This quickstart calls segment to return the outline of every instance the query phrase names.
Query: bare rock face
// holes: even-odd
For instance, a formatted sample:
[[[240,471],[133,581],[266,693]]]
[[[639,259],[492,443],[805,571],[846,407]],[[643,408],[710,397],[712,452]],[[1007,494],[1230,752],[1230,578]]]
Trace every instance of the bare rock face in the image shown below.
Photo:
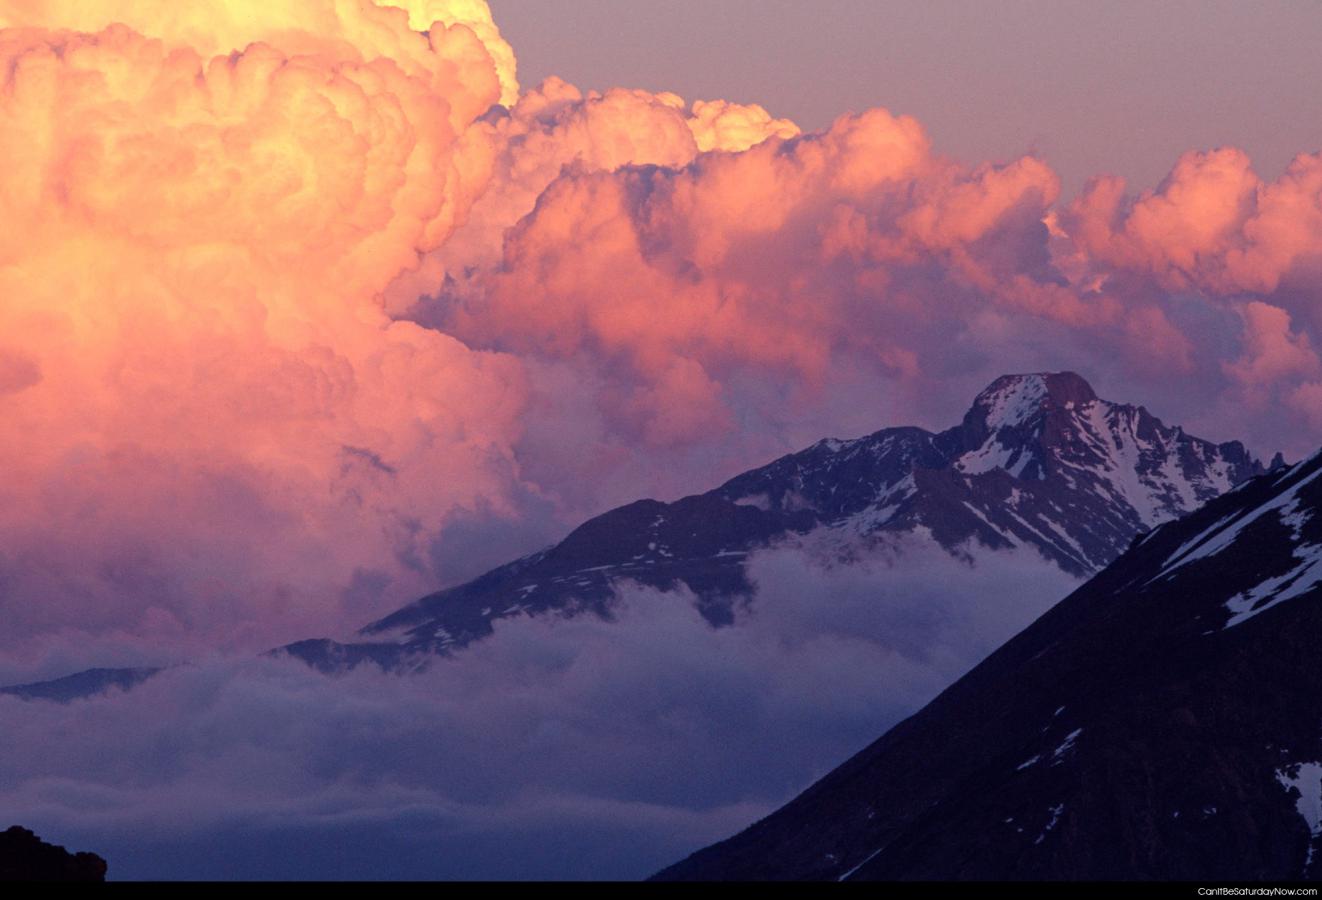
[[[65,848],[43,842],[34,832],[18,826],[14,826],[0,834],[0,882],[104,882],[107,870],[106,861],[95,854],[88,852],[69,853]]]

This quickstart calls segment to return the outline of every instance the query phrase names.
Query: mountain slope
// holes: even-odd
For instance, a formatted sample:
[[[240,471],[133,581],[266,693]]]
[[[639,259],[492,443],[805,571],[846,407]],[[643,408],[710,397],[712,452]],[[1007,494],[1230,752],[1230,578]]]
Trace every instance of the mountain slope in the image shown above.
[[[157,667],[120,669],[104,668],[91,669],[53,680],[8,686],[0,689],[0,694],[16,696],[25,699],[37,699],[64,702],[104,692],[116,688],[128,690],[163,670]]]
[[[1257,478],[1185,518],[1158,529],[925,707],[776,813],[739,835],[659,873],[662,879],[1289,879],[1322,878],[1322,656],[1316,651],[1322,634],[1322,460],[1321,454],[1295,466]]]
[[[1084,379],[1072,373],[1003,376],[979,395],[961,424],[938,435],[918,428],[890,428],[853,441],[828,440],[737,477],[713,491],[667,504],[648,499],[614,510],[585,523],[556,546],[500,567],[469,583],[431,595],[361,630],[361,643],[305,642],[286,650],[322,668],[333,669],[358,658],[387,663],[415,653],[443,652],[490,634],[493,620],[514,615],[609,613],[616,583],[625,580],[660,589],[688,586],[706,619],[719,626],[733,621],[734,607],[751,593],[745,562],[751,551],[792,541],[834,560],[867,558],[899,535],[925,534],[954,555],[966,555],[973,546],[994,550],[1027,545],[1068,573],[1084,577],[1112,561],[1138,532],[1187,512],[1265,468],[1237,442],[1216,445],[1165,425],[1142,408],[1101,401]]]

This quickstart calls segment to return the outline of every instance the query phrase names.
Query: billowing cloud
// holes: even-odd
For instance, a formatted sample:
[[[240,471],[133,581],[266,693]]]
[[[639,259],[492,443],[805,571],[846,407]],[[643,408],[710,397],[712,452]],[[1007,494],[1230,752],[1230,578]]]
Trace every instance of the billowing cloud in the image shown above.
[[[1295,274],[1315,278],[1322,254],[1322,155],[1299,155],[1276,182],[1264,183],[1253,170],[1248,155],[1231,147],[1206,153],[1192,152],[1182,157],[1162,185],[1135,198],[1127,196],[1122,178],[1097,178],[1069,208],[1070,233],[1098,264],[1123,271],[1135,271],[1150,275],[1169,291],[1197,290],[1220,296],[1239,293],[1272,294]]]
[[[473,33],[460,25],[417,35],[401,12],[344,2],[317,7],[336,21],[303,18],[296,34],[224,5],[213,38],[224,43],[227,23],[265,40],[211,57],[180,45],[200,7],[169,5],[161,38],[116,23],[98,31],[0,30],[0,198],[0,329],[5,345],[0,352],[0,463],[7,472],[0,526],[7,646],[59,627],[150,633],[169,640],[262,646],[274,635],[349,624],[339,597],[362,570],[386,573],[376,611],[428,588],[437,576],[427,565],[429,545],[449,514],[479,504],[500,509],[519,482],[511,448],[519,433],[527,382],[518,361],[470,349],[451,336],[385,317],[378,295],[400,271],[446,240],[481,191],[492,167],[483,144],[463,141],[469,125],[500,97],[491,61]],[[149,22],[152,4],[128,5],[124,18]],[[282,4],[256,4],[265,16],[295,15]],[[25,7],[35,16],[58,15],[58,3]],[[94,4],[73,4],[72,11],[95,19]]]
[[[898,558],[870,566],[825,568],[796,549],[775,550],[754,558],[751,572],[761,590],[733,627],[714,630],[697,614],[692,597],[625,587],[617,618],[502,620],[494,637],[416,677],[400,678],[365,669],[331,680],[285,660],[214,660],[164,673],[131,692],[61,706],[0,697],[6,752],[0,756],[0,800],[8,814],[55,838],[103,852],[117,877],[522,877],[637,878],[753,821],[923,703],[995,645],[1026,624],[1075,583],[1031,554],[992,554],[973,566],[916,541]]]
[[[578,173],[611,173],[629,165],[680,168],[689,164],[703,151],[740,152],[772,138],[787,138],[798,134],[798,128],[786,120],[773,119],[763,108],[716,101],[697,101],[690,107],[677,95],[619,88],[586,94],[554,76],[525,94],[507,111],[494,111],[473,126],[466,139],[486,144],[496,162],[493,176],[460,230],[416,270],[407,272],[389,293],[389,308],[406,313],[441,277],[462,278],[474,267],[498,265],[506,232],[535,209],[539,196],[566,170]]]
[[[1322,366],[1307,334],[1297,334],[1291,328],[1290,316],[1284,310],[1259,301],[1251,301],[1242,308],[1245,324],[1245,352],[1240,359],[1227,364],[1227,370],[1238,380],[1249,386],[1271,384],[1295,376],[1316,376]]]
[[[257,42],[274,44],[297,54],[337,59],[355,56],[390,59],[411,75],[461,71],[469,84],[484,69],[482,76],[498,79],[498,101],[512,105],[518,94],[514,52],[501,36],[485,0],[342,0],[283,0],[277,3],[247,1],[201,4],[175,3],[170,0],[120,0],[114,3],[83,0],[0,0],[0,27],[34,27],[95,33],[117,23],[162,40],[172,47],[186,47],[205,57],[240,51]],[[433,52],[444,44],[446,52]]]
[[[1081,281],[1116,297],[1130,311],[1137,305],[1159,306],[1186,319],[1182,337],[1191,369],[1214,379],[1215,392],[1205,401],[1214,418],[1234,423],[1250,441],[1267,438],[1298,454],[1318,443],[1316,404],[1318,359],[1314,349],[1322,319],[1322,155],[1300,155],[1274,183],[1259,178],[1245,153],[1233,148],[1184,154],[1161,185],[1133,197],[1121,178],[1095,179],[1060,217],[1074,250],[1069,265]],[[1227,343],[1220,327],[1208,328],[1216,320],[1239,323],[1237,341]]]
[[[771,138],[789,139],[800,134],[799,128],[790,120],[773,118],[762,106],[737,104],[722,100],[700,101],[693,103],[689,124],[700,151],[740,152]]]

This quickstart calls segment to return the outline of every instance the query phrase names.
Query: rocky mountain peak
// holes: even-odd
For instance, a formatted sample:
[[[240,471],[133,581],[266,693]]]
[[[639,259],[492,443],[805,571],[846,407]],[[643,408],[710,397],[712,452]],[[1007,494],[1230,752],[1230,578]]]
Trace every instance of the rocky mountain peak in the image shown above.
[[[1069,455],[1068,445],[1076,443],[1080,434],[1098,431],[1097,424],[1118,407],[1099,399],[1087,381],[1073,372],[1006,375],[997,379],[976,397],[961,425],[947,433],[953,449],[960,457],[956,465],[960,471],[972,476],[1001,468],[1018,479],[1043,480],[1056,468],[1055,462],[1062,449]]]
[[[667,590],[683,584],[695,594],[701,613],[716,626],[732,622],[734,606],[751,593],[745,562],[757,550],[788,542],[828,559],[864,559],[905,534],[929,539],[957,556],[1029,546],[1049,564],[1081,577],[1095,572],[1119,555],[1141,531],[1186,513],[1264,468],[1239,444],[1215,445],[1163,424],[1142,408],[1100,400],[1084,378],[1072,372],[1002,375],[976,397],[962,424],[939,434],[912,427],[888,428],[854,440],[827,440],[736,477],[712,491],[667,504],[647,500],[608,512],[577,529],[560,545],[495,570],[470,583],[432,595],[364,629],[362,634],[416,648],[446,651],[491,632],[491,621],[504,616],[587,609],[608,616],[616,582],[628,581]]]
[[[1099,398],[1085,379],[1073,372],[1007,375],[1000,377],[978,395],[965,419],[965,424],[990,433],[1009,428],[1020,428],[1036,421],[1046,412],[1071,409],[1083,406]]]

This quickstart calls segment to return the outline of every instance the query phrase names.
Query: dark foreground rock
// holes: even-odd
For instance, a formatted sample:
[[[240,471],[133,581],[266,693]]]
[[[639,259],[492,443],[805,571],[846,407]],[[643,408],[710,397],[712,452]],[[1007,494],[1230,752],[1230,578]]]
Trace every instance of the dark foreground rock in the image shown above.
[[[105,860],[90,852],[69,853],[65,848],[44,842],[33,831],[14,825],[0,835],[0,881],[12,882],[20,881],[101,882],[105,880],[107,865]]]

